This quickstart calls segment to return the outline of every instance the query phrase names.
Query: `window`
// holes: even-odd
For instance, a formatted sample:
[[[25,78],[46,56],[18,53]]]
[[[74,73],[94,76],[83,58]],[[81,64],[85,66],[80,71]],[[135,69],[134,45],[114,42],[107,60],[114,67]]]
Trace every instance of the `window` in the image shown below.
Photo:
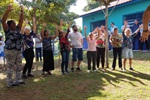
[[[92,32],[96,27],[100,27],[101,25],[105,25],[105,20],[99,20],[101,21],[91,22],[91,26],[90,31]]]
[[[139,13],[130,14],[126,15],[125,14],[123,19],[128,21],[128,23],[130,26],[131,28],[133,26],[135,18],[136,19],[138,20],[141,25],[142,21],[143,12],[139,12]]]

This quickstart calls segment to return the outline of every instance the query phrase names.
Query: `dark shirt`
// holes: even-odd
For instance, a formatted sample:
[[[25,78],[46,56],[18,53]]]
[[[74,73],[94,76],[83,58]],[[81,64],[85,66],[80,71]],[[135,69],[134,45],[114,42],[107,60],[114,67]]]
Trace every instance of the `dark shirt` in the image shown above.
[[[37,34],[32,32],[34,31],[30,32],[30,34],[29,35],[25,35],[25,33],[23,36],[26,43],[29,48],[33,48],[34,44],[33,39],[33,37]]]
[[[139,24],[135,25],[137,24],[134,24],[131,29],[132,31],[133,34],[139,27]],[[138,32],[138,33],[135,37],[139,38],[140,36],[140,32]]]
[[[21,51],[23,37],[21,33],[20,34],[20,30],[17,26],[15,31],[12,31],[9,27],[8,29],[5,33],[5,39],[6,37],[5,43],[5,47],[3,48],[10,50],[16,50]]]
[[[49,37],[50,38],[46,38],[44,37],[42,44],[43,42],[43,50],[50,51],[52,51],[51,38]]]
[[[124,33],[123,31],[122,35],[123,33],[123,48],[126,48],[124,47],[131,49],[133,48],[133,44],[132,41],[133,37],[137,36],[136,35],[134,32],[131,36],[127,37]]]

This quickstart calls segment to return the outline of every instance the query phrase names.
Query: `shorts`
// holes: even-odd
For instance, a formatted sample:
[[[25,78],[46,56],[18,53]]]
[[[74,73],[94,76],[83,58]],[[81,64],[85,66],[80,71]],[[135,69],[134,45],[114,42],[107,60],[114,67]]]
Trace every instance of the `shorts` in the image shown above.
[[[4,57],[4,51],[0,53],[0,57]]]
[[[133,58],[133,54],[132,49],[126,48],[126,46],[123,50],[123,57],[126,58]]]
[[[77,61],[77,57],[78,59],[78,60],[82,61],[83,59],[83,52],[82,48],[72,48],[72,54],[73,52],[72,57],[72,61]]]

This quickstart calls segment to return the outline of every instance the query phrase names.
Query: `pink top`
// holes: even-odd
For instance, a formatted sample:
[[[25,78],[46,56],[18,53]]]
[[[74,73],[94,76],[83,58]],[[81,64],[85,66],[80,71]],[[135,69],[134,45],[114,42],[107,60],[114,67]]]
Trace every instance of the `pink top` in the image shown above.
[[[87,37],[88,47],[88,51],[96,51],[96,41],[98,40],[93,39],[92,41],[89,37]]]

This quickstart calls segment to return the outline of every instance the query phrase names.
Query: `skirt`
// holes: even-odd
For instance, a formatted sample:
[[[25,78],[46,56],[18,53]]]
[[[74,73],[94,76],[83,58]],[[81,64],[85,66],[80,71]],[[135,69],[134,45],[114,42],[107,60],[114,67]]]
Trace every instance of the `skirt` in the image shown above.
[[[43,50],[43,71],[47,71],[54,70],[54,61],[53,52],[51,51]]]

